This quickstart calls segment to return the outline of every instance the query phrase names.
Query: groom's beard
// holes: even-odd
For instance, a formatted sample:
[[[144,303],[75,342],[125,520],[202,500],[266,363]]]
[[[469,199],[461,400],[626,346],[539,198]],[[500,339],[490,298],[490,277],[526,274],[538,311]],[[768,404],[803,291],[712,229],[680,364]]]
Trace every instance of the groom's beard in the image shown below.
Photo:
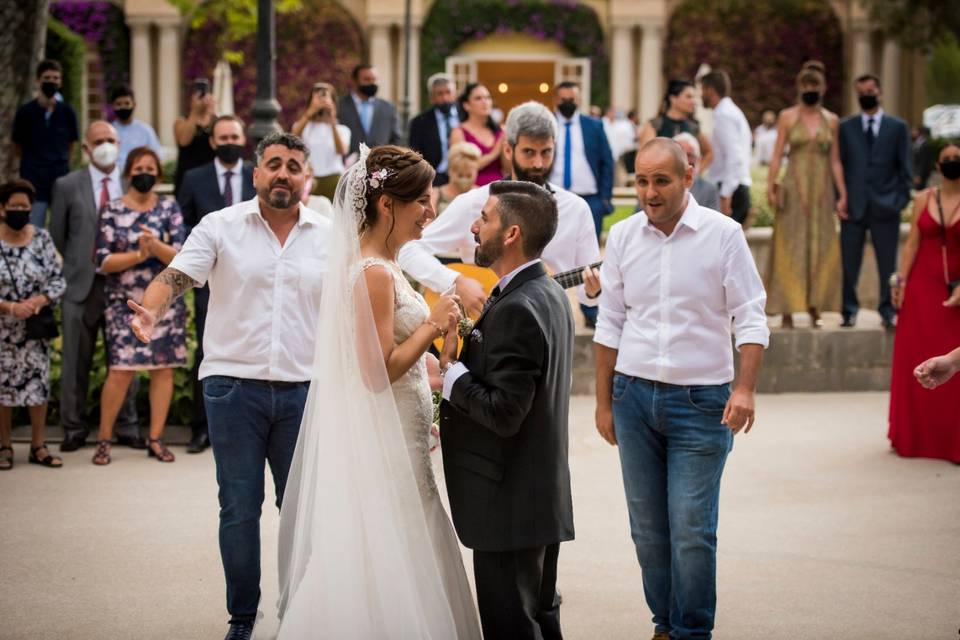
[[[542,169],[532,169],[526,170],[521,168],[516,161],[516,156],[514,156],[511,161],[514,174],[517,180],[531,182],[539,186],[544,187],[552,170],[552,164]]]
[[[480,238],[476,236],[474,237],[478,244],[475,250],[475,265],[482,267],[489,267],[501,257],[503,253],[504,247],[502,238],[498,236],[490,240],[485,243],[481,243]]]

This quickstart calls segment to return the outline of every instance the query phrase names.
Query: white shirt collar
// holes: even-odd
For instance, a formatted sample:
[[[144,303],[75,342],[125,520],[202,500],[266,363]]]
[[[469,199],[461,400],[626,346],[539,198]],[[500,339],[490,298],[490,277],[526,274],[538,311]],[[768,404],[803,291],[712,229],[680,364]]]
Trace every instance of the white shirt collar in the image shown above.
[[[233,177],[242,174],[242,160],[238,160],[234,166],[229,168],[222,164],[219,158],[215,158],[214,163],[217,176],[222,179],[224,175],[228,170],[233,172]]]
[[[103,172],[92,163],[87,166],[89,166],[90,174],[93,181],[98,184],[102,183],[103,178],[107,178],[119,185],[120,183],[119,167],[115,165],[112,171],[108,174]]]
[[[580,112],[578,111],[574,113],[572,117],[568,119],[558,112],[560,111],[555,111],[555,116],[560,124],[564,124],[568,122],[572,125],[576,125],[579,124],[580,118]]]
[[[324,219],[321,214],[307,207],[301,202],[299,205],[299,214],[297,226],[321,224]],[[255,197],[242,203],[243,208],[242,210],[245,215],[256,215],[266,222],[260,211],[259,200],[259,196]]]
[[[696,232],[701,226],[703,219],[703,213],[700,206],[696,201],[692,194],[687,189],[687,204],[681,217],[677,224],[677,228],[681,225],[685,226]],[[646,220],[646,227],[652,230],[656,230],[656,227],[649,221],[642,209],[634,215],[643,215]],[[676,233],[676,226],[673,232]]]
[[[497,285],[500,289],[501,294],[505,290],[514,277],[522,271],[535,264],[541,262],[540,257],[523,264],[501,278]]]
[[[879,107],[876,113],[872,115],[869,115],[864,112],[861,112],[861,118],[863,127],[866,127],[867,123],[869,119],[873,119],[874,123],[879,123],[882,118],[884,114],[883,108]]]

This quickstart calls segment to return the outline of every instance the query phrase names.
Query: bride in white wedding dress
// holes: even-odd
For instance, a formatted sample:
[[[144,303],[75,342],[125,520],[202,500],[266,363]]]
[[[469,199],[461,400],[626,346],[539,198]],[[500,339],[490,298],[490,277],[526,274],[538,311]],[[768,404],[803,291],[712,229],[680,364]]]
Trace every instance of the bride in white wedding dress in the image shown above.
[[[417,153],[389,145],[370,151],[363,147],[358,161],[341,179],[334,202],[335,221],[321,307],[312,383],[282,507],[279,548],[280,591],[278,638],[480,640],[480,628],[455,534],[440,499],[429,456],[429,436],[433,412],[425,352],[434,338],[449,331],[455,340],[458,315],[455,297],[445,295],[431,310],[408,283],[394,260],[402,243],[419,237],[424,225],[434,217],[429,195],[434,171]]]

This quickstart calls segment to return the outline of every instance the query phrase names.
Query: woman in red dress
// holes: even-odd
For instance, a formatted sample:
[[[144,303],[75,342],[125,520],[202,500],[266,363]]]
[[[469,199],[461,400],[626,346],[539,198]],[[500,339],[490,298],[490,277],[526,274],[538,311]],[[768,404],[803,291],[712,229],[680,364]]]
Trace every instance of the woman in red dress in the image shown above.
[[[902,254],[900,270],[891,279],[894,304],[900,308],[894,348],[888,436],[894,449],[900,456],[936,458],[960,463],[960,377],[956,377],[936,389],[926,390],[914,379],[913,370],[929,358],[951,351],[960,341],[960,296],[950,292],[947,281],[960,281],[960,145],[948,144],[939,153],[939,166],[943,179],[941,188],[925,190],[916,196],[910,233]]]
[[[503,132],[491,116],[493,102],[487,87],[478,83],[469,83],[458,98],[461,116],[461,125],[451,132],[449,141],[450,147],[461,142],[469,142],[475,144],[481,151],[482,155],[479,162],[479,171],[476,181],[476,186],[482,186],[501,179],[504,175],[511,173],[502,151],[505,137]]]

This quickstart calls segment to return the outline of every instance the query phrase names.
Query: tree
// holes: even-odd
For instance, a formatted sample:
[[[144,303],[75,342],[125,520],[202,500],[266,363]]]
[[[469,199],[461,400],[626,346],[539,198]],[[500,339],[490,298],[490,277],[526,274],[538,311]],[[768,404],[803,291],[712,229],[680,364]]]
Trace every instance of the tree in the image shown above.
[[[0,181],[5,181],[16,175],[17,167],[13,157],[10,135],[16,110],[33,92],[34,70],[41,57],[45,42],[47,20],[48,0],[19,0],[15,2],[0,2],[0,22],[4,27],[0,34],[0,60],[4,61],[0,66],[0,132],[4,132],[0,138]]]
[[[885,33],[895,35],[904,46],[930,51],[938,41],[949,35],[960,37],[960,13],[956,4],[947,0],[863,0],[874,22],[881,26]]]

